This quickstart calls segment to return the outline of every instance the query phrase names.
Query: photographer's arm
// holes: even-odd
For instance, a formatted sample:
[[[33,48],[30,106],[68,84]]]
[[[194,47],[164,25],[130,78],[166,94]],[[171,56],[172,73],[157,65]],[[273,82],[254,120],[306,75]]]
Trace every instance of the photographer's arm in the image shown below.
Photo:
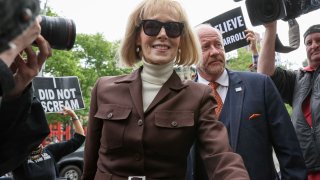
[[[0,95],[6,94],[11,91],[14,87],[16,83],[13,74],[16,72],[12,72],[10,68],[21,51],[31,44],[39,35],[41,31],[41,30],[38,18],[34,23],[32,23],[29,27],[13,40],[10,43],[10,48],[0,53]]]
[[[9,68],[15,59],[19,54],[22,51],[28,46],[40,35],[41,29],[39,22],[40,20],[41,19],[37,18],[34,23],[33,23],[21,34],[14,39],[11,43],[11,48],[0,53],[0,58]]]
[[[23,51],[27,54],[27,59],[25,60],[20,56],[18,55],[15,60],[15,63],[12,64],[10,68],[15,72],[14,78],[15,82],[15,86],[13,90],[4,97],[7,99],[18,97],[20,96],[20,95],[28,85],[39,72],[42,67],[43,64],[48,57],[51,56],[51,50],[50,46],[44,38],[40,35],[36,40],[37,43],[40,51],[41,52],[37,53],[33,51],[31,46],[29,46]]]
[[[265,74],[271,76],[274,74],[275,70],[275,44],[277,28],[277,22],[275,21],[264,25],[266,29],[264,36],[262,45],[259,58],[258,61],[258,65],[257,72]]]

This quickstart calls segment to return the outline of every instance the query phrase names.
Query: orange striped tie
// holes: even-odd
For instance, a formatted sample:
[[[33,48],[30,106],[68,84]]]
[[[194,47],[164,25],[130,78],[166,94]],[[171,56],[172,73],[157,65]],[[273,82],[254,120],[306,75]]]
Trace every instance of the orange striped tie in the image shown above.
[[[211,86],[214,98],[216,99],[217,103],[217,109],[216,107],[215,111],[216,112],[218,119],[221,112],[223,105],[222,99],[221,98],[218,92],[217,93],[217,88],[219,85],[219,84],[215,82],[211,82],[210,81],[209,86]]]

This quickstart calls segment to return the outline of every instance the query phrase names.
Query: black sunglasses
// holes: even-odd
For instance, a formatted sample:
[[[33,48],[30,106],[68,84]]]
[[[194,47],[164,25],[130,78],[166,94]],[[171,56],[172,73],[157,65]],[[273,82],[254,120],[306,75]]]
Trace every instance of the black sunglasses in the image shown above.
[[[182,33],[182,32],[184,25],[182,22],[168,22],[164,23],[156,20],[142,20],[140,27],[142,26],[143,28],[144,33],[149,36],[157,36],[159,33],[162,27],[164,27],[166,32],[167,36],[171,38],[175,38],[179,37]]]

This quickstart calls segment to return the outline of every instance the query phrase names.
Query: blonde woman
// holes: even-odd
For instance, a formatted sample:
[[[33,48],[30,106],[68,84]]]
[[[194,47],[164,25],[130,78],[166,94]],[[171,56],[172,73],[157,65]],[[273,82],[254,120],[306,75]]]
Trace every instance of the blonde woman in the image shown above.
[[[178,1],[168,0],[146,0],[141,2],[129,17],[126,32],[120,51],[120,55],[126,64],[133,67],[138,61],[143,61],[143,65],[132,73],[128,75],[113,77],[103,77],[98,80],[92,92],[90,112],[84,158],[84,169],[83,180],[101,179],[124,180],[133,179],[137,180],[148,179],[165,179],[180,180],[185,179],[187,156],[192,143],[197,139],[201,145],[200,150],[207,167],[207,171],[210,179],[248,179],[248,175],[240,156],[232,152],[228,141],[227,132],[223,124],[217,121],[214,111],[216,103],[211,95],[209,86],[197,84],[191,81],[182,81],[173,69],[174,64],[181,65],[190,65],[196,63],[201,57],[199,42],[191,29],[184,11]]]

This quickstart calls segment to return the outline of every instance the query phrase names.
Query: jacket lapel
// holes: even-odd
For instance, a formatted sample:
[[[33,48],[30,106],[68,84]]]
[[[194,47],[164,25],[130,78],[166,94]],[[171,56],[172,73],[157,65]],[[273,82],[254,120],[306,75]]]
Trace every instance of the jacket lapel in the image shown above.
[[[180,78],[176,73],[174,70],[172,74],[162,87],[158,93],[145,112],[143,112],[142,91],[142,82],[140,73],[141,73],[143,67],[141,66],[140,68],[136,70],[132,73],[127,76],[125,76],[114,83],[128,83],[128,85],[132,101],[134,105],[136,110],[141,118],[143,119],[144,117],[144,113],[146,113],[150,111],[158,104],[166,100],[166,97],[174,91],[179,91],[184,88],[188,86],[184,84],[183,85]]]
[[[229,113],[227,113],[227,117],[230,122],[230,138],[229,136],[231,146],[236,152],[240,124],[241,120],[241,114],[243,106],[243,102],[244,98],[245,88],[244,84],[237,73],[227,70],[229,77],[229,85],[228,92],[227,96],[229,96],[229,102],[228,109]]]
[[[145,118],[144,117],[143,109],[142,94],[142,83],[140,73],[142,69],[142,67],[139,68],[132,73],[127,76],[124,76],[124,78],[120,79],[114,83],[128,83],[128,86],[133,104],[141,119]]]
[[[180,77],[177,75],[175,71],[174,70],[172,74],[169,78],[164,84],[160,90],[145,112],[146,113],[147,113],[152,110],[155,106],[163,101],[166,101],[167,96],[173,92],[174,91],[179,91],[187,86],[187,85],[182,84]]]

